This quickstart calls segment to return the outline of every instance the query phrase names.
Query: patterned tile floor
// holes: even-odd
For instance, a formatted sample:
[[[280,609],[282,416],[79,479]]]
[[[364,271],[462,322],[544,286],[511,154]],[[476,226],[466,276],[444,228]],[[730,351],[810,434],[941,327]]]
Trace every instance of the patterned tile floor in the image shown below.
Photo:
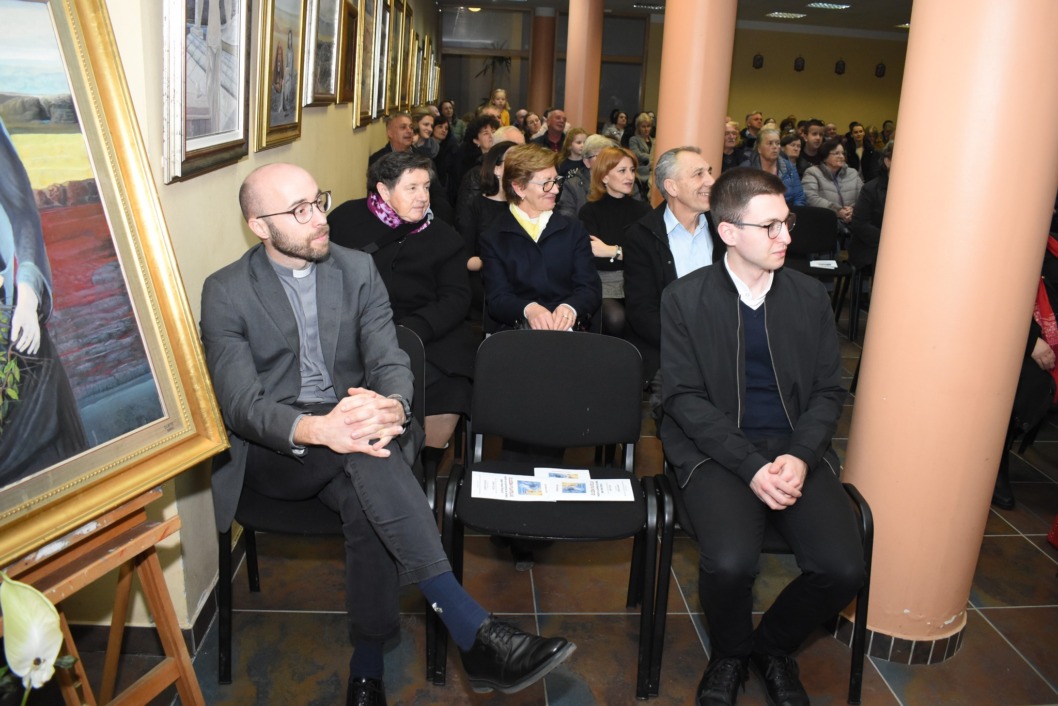
[[[1016,510],[991,512],[970,597],[968,625],[961,652],[948,662],[932,666],[901,666],[868,657],[862,703],[922,706],[937,704],[1025,705],[1058,704],[1058,553],[1044,538],[1058,507],[1058,420],[1051,420],[1031,449],[1013,459],[1012,468],[1018,502]],[[401,637],[386,653],[388,695],[390,704],[550,704],[556,706],[634,703],[637,614],[623,606],[631,542],[559,544],[538,553],[538,564],[529,572],[516,572],[508,556],[481,537],[467,537],[465,584],[484,605],[530,630],[568,636],[579,645],[574,656],[544,681],[514,696],[472,694],[451,649],[446,687],[425,683],[422,602],[413,590],[404,596]],[[340,538],[304,539],[262,535],[259,540],[263,588],[260,594],[248,593],[244,566],[235,577],[234,676],[232,685],[216,684],[217,625],[213,625],[194,663],[208,704],[342,704],[349,653],[342,610],[342,552]],[[696,551],[691,541],[680,537],[676,542],[661,692],[652,704],[690,704],[706,659],[708,644],[697,596]],[[820,631],[798,654],[804,681],[815,705],[845,703],[850,650]],[[756,588],[758,606],[766,606],[796,570],[789,557],[765,557]],[[657,439],[647,436],[640,445],[637,461],[641,474],[660,471],[661,451]],[[848,384],[858,361],[860,345],[842,339]],[[752,677],[739,704],[765,704],[763,689]],[[843,454],[853,407],[849,399],[835,445]],[[142,671],[143,658],[128,658],[123,677]],[[644,424],[644,432],[652,434],[652,424]],[[89,668],[98,660],[87,654]]]

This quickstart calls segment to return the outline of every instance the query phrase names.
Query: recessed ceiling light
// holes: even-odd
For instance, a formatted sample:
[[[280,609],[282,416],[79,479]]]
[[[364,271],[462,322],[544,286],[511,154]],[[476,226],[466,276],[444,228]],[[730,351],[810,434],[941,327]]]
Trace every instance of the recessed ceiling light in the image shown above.
[[[848,9],[851,5],[823,2],[813,2],[806,5],[807,7],[816,9],[837,10],[843,10]]]
[[[634,3],[633,6],[634,9],[646,10],[655,11],[662,11],[665,9],[664,5],[658,4],[648,4]]]
[[[803,13],[783,12],[773,12],[766,15],[768,17],[780,19],[798,19],[806,17],[807,15]]]
[[[910,27],[910,23],[908,22],[909,23],[898,24],[900,25],[895,25],[896,28],[905,29],[909,29]]]

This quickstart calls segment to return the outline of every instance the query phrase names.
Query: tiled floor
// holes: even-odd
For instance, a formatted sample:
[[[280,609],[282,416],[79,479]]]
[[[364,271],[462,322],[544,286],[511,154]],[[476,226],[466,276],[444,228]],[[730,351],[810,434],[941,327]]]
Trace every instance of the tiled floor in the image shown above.
[[[1058,509],[1058,420],[1048,422],[1036,445],[1012,461],[1018,507],[1012,511],[992,511],[970,597],[968,624],[961,653],[941,665],[908,667],[868,658],[862,703],[922,706],[937,704],[1058,704],[1058,553],[1044,537]],[[472,694],[451,648],[447,686],[439,687],[425,683],[422,603],[414,590],[405,595],[401,638],[387,653],[387,690],[390,704],[549,704],[567,706],[634,703],[637,614],[623,606],[631,541],[602,544],[560,544],[539,552],[536,568],[518,573],[507,556],[482,537],[467,537],[465,585],[486,607],[535,632],[566,635],[579,645],[575,655],[545,681],[513,696]],[[216,684],[216,625],[194,661],[208,704],[342,704],[349,651],[343,614],[341,538],[305,539],[261,535],[262,594],[248,593],[244,566],[235,578],[234,677],[231,685]],[[709,647],[696,592],[696,551],[689,539],[677,538],[661,691],[654,704],[691,704]],[[804,682],[815,704],[845,703],[850,650],[821,631],[798,654]],[[787,557],[765,557],[756,589],[758,605],[766,606],[796,570]],[[652,474],[660,471],[661,450],[655,438],[645,437],[636,456],[640,473]],[[850,383],[861,346],[843,339],[845,367]],[[752,677],[739,704],[764,704],[763,689]],[[853,406],[849,400],[835,445],[843,454]]]

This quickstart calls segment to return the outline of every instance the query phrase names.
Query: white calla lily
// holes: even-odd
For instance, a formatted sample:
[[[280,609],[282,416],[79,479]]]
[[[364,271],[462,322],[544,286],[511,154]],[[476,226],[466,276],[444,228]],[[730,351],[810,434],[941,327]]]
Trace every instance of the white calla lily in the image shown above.
[[[26,689],[39,688],[53,677],[55,669],[55,662],[63,642],[58,612],[53,604],[37,589],[0,574],[0,608],[3,614],[4,648],[7,663],[12,672],[21,678]]]

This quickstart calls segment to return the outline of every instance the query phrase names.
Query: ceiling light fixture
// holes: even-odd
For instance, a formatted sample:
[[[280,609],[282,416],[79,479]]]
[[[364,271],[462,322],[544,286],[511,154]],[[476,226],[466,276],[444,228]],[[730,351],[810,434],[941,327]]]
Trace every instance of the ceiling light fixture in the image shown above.
[[[846,4],[842,4],[822,2],[813,2],[807,4],[806,7],[817,9],[834,10],[844,10],[850,8],[851,6]]]
[[[480,12],[481,8],[479,7],[469,7],[466,9],[470,12]]]
[[[800,19],[806,17],[807,15],[803,13],[783,12],[773,12],[766,15],[768,17],[780,19]]]
[[[664,5],[658,4],[648,4],[634,3],[633,6],[634,9],[654,11],[662,11],[665,9]]]
[[[909,23],[898,24],[900,25],[895,25],[896,28],[905,29],[910,29],[910,23],[908,22]]]

